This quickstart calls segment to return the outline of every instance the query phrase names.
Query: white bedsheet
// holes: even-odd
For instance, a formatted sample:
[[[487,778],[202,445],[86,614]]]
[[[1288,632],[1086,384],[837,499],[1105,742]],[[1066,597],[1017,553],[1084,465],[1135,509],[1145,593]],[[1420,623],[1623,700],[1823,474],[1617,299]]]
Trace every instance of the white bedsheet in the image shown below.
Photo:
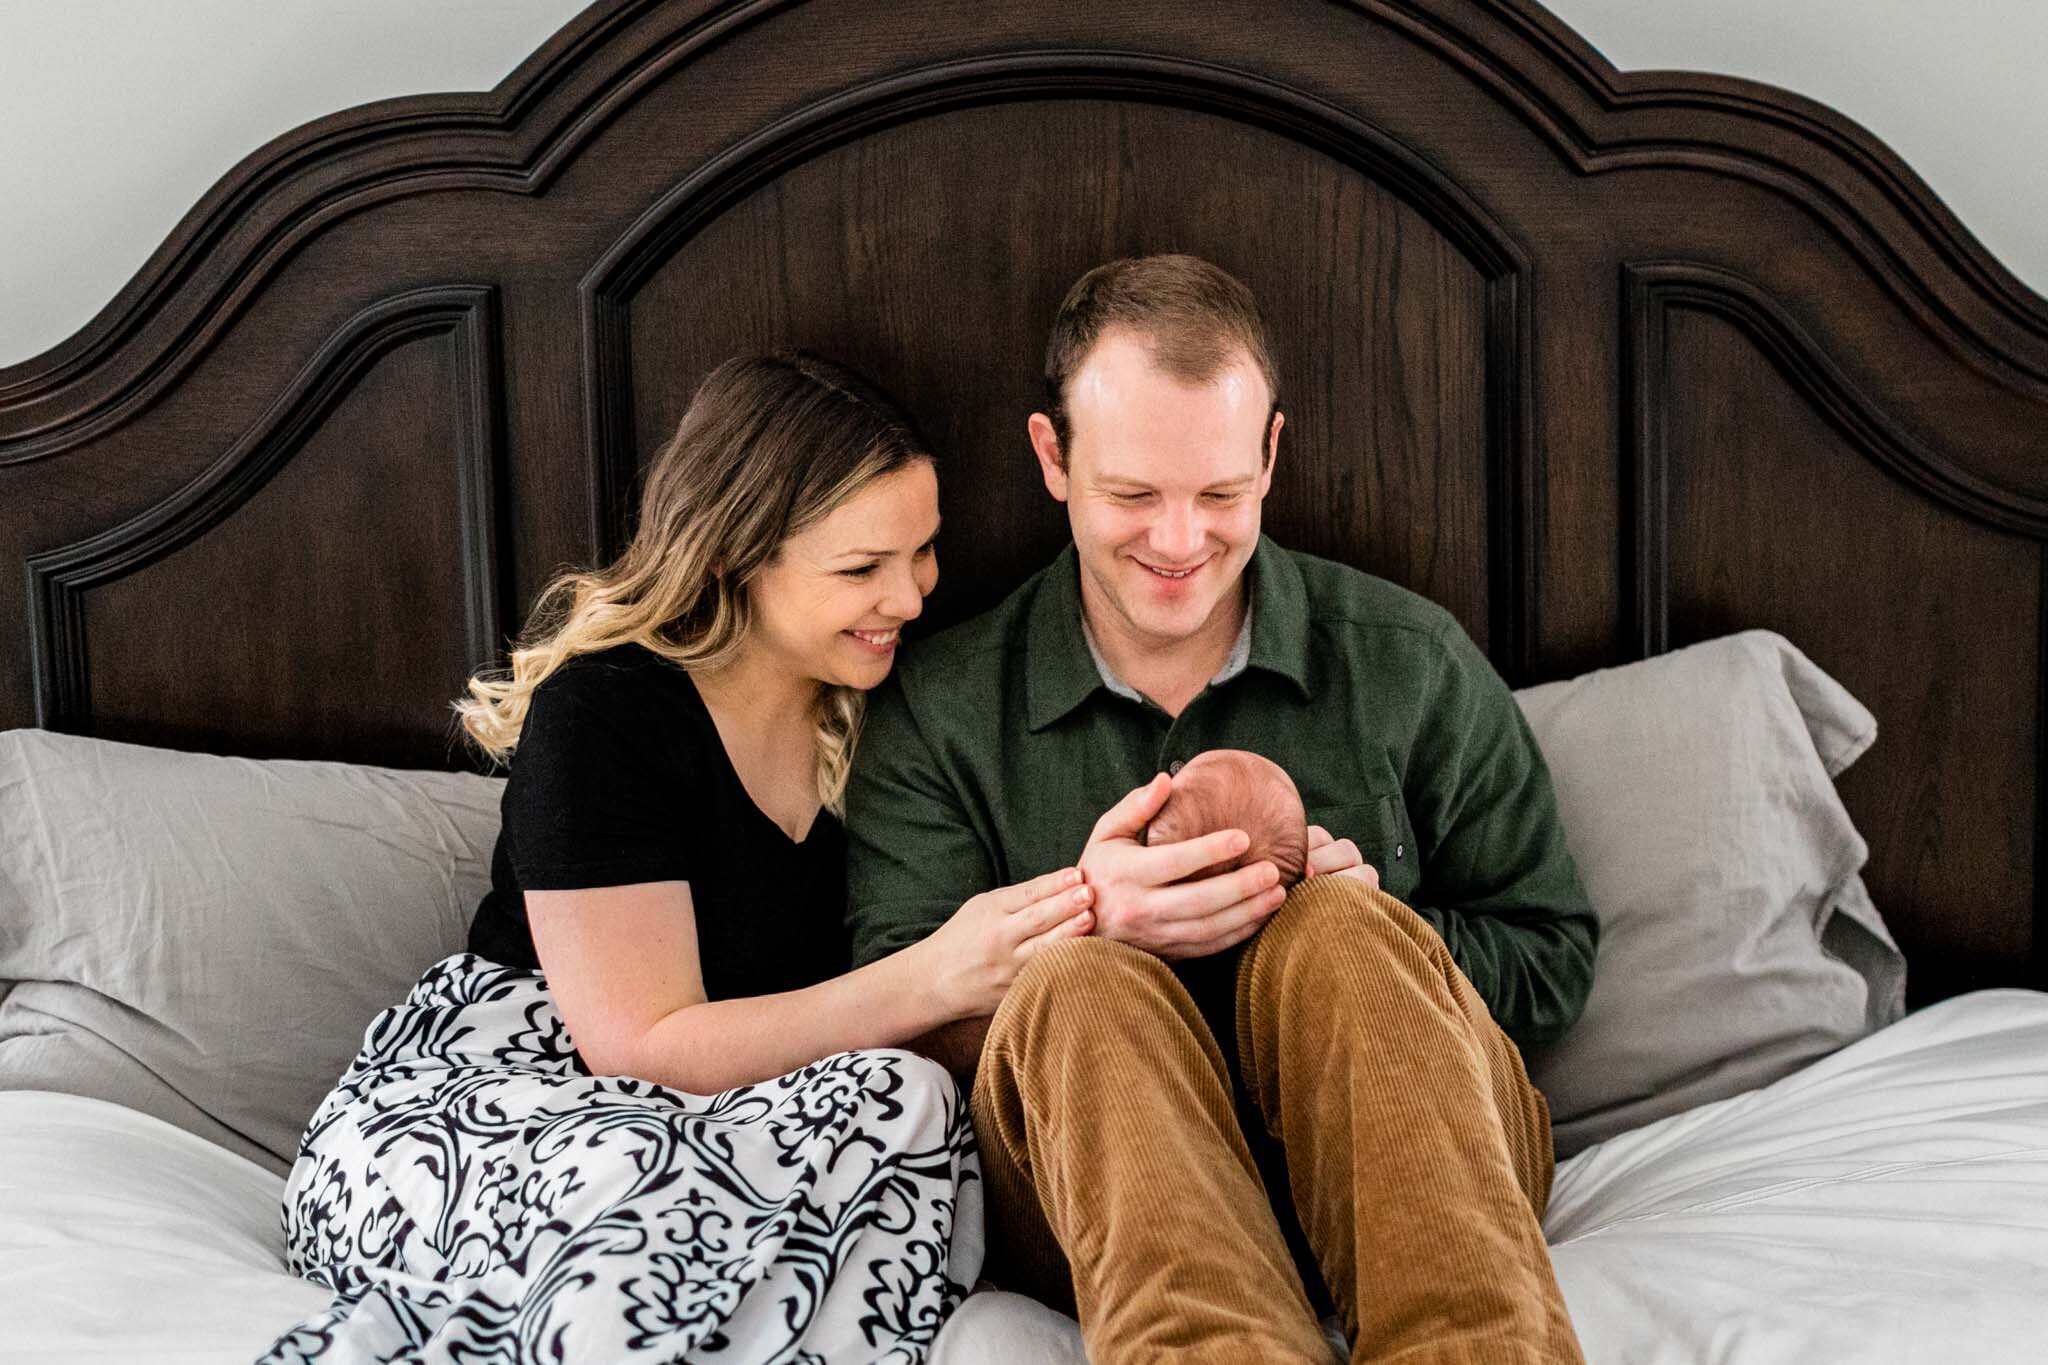
[[[1889,1365],[2048,1361],[2048,993],[1987,990],[1936,1005],[1763,1090],[1687,1112],[1593,1148],[1561,1166],[1545,1222],[1560,1280],[1592,1365],[1879,1362]],[[324,1307],[326,1294],[282,1271],[276,1208],[282,1181],[232,1153],[134,1111],[75,1097],[28,1092],[0,1096],[0,1362],[241,1364],[295,1319]],[[975,1304],[973,1343],[949,1329],[939,1354],[954,1365],[985,1359],[1012,1365],[1073,1359],[1066,1324],[1007,1296]]]
[[[1688,1111],[1592,1148],[1560,1167],[1544,1225],[1553,1260],[1589,1361],[1653,1365],[1881,1363],[1959,1365],[2048,1362],[2048,993],[1981,991],[1930,1007],[1763,1089]]]

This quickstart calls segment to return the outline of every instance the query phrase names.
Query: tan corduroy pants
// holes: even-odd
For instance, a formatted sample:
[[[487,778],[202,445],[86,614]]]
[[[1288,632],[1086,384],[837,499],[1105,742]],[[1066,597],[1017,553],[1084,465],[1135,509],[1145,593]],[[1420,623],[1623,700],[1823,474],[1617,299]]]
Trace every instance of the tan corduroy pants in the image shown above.
[[[1296,1215],[1354,1342],[1354,1362],[1562,1362],[1582,1360],[1539,1228],[1554,1169],[1546,1101],[1528,1082],[1521,1059],[1429,925],[1400,901],[1349,878],[1318,877],[1300,885],[1237,961],[1237,1055],[1243,1086],[1283,1154]],[[1150,1362],[1328,1362],[1328,1352],[1234,1110],[1231,1072],[1189,992],[1158,958],[1116,942],[1087,937],[1048,948],[1024,970],[990,1025],[972,1093],[991,1232],[990,1270],[1000,1282],[1077,1312],[1092,1365]]]

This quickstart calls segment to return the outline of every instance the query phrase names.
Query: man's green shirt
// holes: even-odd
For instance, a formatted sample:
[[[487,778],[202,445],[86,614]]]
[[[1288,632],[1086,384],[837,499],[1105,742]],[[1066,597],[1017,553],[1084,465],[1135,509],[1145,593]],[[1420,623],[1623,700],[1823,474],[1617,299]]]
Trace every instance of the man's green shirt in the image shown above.
[[[1075,863],[1098,816],[1133,788],[1209,748],[1251,749],[1281,764],[1299,786],[1311,822],[1354,841],[1389,893],[1411,905],[1438,931],[1506,1034],[1521,1046],[1554,1039],[1579,1015],[1591,983],[1597,925],[1563,840],[1547,768],[1508,689],[1447,610],[1381,579],[1261,539],[1250,563],[1250,648],[1246,668],[1202,691],[1178,716],[1110,690],[1083,633],[1077,557],[1072,545],[995,609],[912,649],[871,699],[847,794],[849,909],[856,962],[867,962],[928,936],[971,896]]]

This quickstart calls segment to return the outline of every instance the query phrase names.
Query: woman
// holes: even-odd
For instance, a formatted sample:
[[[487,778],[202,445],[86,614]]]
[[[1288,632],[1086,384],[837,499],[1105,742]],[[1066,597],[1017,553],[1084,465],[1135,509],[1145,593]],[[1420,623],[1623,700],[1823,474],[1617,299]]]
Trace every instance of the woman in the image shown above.
[[[866,691],[885,679],[898,638],[936,581],[937,484],[929,449],[894,402],[844,368],[801,354],[729,361],[707,378],[649,475],[637,536],[616,565],[554,583],[506,679],[474,679],[457,709],[469,736],[497,759],[513,756],[492,880],[463,953],[430,969],[406,1003],[373,1022],[363,1050],[310,1125],[286,1190],[284,1224],[293,1268],[338,1292],[333,1308],[279,1340],[265,1360],[918,1361],[981,1263],[980,1198],[964,1105],[941,1069],[895,1046],[956,1018],[989,1013],[1032,950],[1090,928],[1089,890],[1074,869],[974,898],[925,943],[848,972],[840,803]]]

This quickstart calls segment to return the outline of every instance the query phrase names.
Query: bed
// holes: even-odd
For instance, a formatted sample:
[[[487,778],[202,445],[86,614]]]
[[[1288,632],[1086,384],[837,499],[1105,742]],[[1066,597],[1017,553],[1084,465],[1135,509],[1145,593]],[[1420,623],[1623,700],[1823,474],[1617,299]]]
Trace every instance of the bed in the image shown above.
[[[495,822],[494,785],[453,741],[446,702],[494,658],[549,575],[621,546],[637,478],[705,371],[733,352],[805,343],[870,370],[916,412],[942,455],[943,575],[927,629],[982,611],[1062,543],[1021,434],[1037,396],[1042,325],[1069,281],[1109,255],[1180,248],[1214,259],[1253,286],[1275,335],[1289,424],[1265,525],[1283,543],[1362,566],[1444,603],[1511,682],[1557,773],[1567,833],[1603,915],[1602,956],[1587,1020],[1531,1070],[1553,1101],[1562,1160],[1544,1230],[1589,1361],[2028,1360],[2048,1328],[2048,904],[2041,783],[2048,731],[2048,303],[1993,260],[1899,158],[1852,122],[1792,94],[1725,77],[1620,72],[1527,0],[1120,5],[622,0],[589,8],[490,93],[402,99],[333,115],[257,149],[206,195],[105,311],[54,351],[0,371],[0,549],[23,584],[0,611],[0,1359],[243,1361],[323,1296],[282,1272],[275,1202],[296,1129],[392,991],[457,938]],[[937,1360],[1078,1360],[1071,1324],[1013,1295],[976,1294],[942,1339]]]

